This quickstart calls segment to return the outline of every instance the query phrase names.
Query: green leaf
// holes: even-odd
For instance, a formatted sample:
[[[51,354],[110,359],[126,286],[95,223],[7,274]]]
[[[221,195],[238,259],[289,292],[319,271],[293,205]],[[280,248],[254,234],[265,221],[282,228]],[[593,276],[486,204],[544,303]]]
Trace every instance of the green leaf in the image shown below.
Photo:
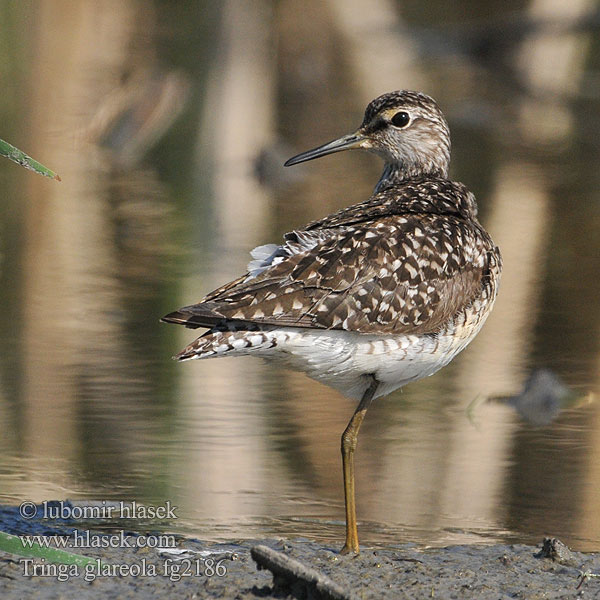
[[[26,556],[44,559],[48,562],[66,564],[70,565],[73,564],[83,567],[89,564],[98,566],[102,566],[97,559],[77,554],[71,553],[51,547],[45,547],[35,542],[25,543],[22,538],[27,536],[16,536],[0,531],[0,550],[6,552],[22,556]]]
[[[21,165],[26,168],[34,171],[44,176],[52,178],[61,182],[61,177],[41,164],[20,150],[0,138],[0,156],[3,156]]]

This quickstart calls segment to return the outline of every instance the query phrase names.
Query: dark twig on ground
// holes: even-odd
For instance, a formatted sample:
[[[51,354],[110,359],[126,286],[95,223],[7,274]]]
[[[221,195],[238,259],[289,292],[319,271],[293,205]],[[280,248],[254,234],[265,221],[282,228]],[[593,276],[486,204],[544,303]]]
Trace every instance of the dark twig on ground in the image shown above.
[[[280,552],[263,545],[256,545],[251,550],[251,555],[260,570],[262,568],[270,570],[273,574],[274,589],[288,592],[299,598],[307,598],[313,600],[353,600],[354,596],[349,592],[344,590],[337,584],[321,573]]]

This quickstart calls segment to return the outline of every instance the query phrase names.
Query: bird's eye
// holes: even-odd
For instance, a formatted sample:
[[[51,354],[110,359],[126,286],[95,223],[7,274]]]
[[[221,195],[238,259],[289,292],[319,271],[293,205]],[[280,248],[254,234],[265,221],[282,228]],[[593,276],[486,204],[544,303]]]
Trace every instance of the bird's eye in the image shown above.
[[[406,127],[410,121],[410,116],[408,112],[403,111],[398,112],[392,117],[391,122],[395,127],[401,128]]]

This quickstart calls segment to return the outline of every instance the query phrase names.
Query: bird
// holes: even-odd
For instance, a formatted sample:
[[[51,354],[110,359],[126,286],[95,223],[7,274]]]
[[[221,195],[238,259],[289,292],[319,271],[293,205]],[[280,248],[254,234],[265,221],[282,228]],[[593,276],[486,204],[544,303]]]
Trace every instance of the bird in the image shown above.
[[[371,197],[284,235],[282,243],[262,245],[252,250],[246,273],[208,294],[199,303],[183,307],[163,317],[163,321],[207,330],[174,357],[177,361],[247,355],[261,357],[300,371],[359,402],[341,437],[346,526],[346,539],[340,553],[360,553],[356,515],[354,461],[359,429],[373,400],[412,382],[435,373],[464,349],[477,334],[490,313],[497,295],[502,264],[500,251],[478,220],[476,199],[464,184],[449,179],[450,139],[448,123],[435,100],[422,92],[402,90],[380,95],[368,104],[361,126],[352,133],[288,159],[286,167],[350,149],[363,149],[384,159],[384,169]]]

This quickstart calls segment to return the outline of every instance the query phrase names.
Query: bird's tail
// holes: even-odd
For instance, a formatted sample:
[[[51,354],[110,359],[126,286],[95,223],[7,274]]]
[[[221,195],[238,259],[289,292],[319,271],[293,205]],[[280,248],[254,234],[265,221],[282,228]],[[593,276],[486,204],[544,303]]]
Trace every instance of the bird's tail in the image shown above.
[[[276,346],[278,342],[278,338],[275,328],[260,328],[247,323],[225,322],[213,328],[195,340],[172,358],[179,361],[195,359],[220,357],[232,354],[240,355],[256,353],[256,351],[267,352]],[[181,321],[168,321],[172,323]]]

